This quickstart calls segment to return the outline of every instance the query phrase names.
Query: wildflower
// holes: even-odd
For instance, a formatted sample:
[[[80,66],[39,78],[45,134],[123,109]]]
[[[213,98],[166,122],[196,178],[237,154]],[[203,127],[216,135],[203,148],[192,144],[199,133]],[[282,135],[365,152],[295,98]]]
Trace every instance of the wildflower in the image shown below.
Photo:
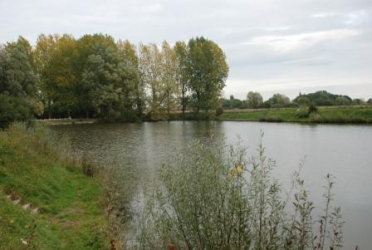
[[[236,168],[236,173],[239,174],[243,173],[243,171],[244,171],[242,166],[240,165],[239,164]]]

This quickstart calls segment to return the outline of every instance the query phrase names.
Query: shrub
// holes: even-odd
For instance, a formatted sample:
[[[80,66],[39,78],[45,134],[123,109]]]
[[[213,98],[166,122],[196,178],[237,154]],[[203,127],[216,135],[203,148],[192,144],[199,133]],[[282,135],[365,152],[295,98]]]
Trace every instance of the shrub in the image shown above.
[[[299,108],[296,112],[296,116],[299,118],[308,118],[309,116],[309,112],[308,108],[302,107],[303,108]]]
[[[313,103],[311,103],[308,107],[308,113],[309,115],[313,113],[317,113],[318,111],[318,110],[317,106]]]
[[[0,95],[0,127],[2,126],[6,126],[13,122],[14,121],[25,121],[30,119],[32,115],[32,109],[29,102],[26,99],[13,97],[1,94]]]
[[[316,236],[313,230],[314,222],[312,218],[313,203],[308,200],[308,192],[304,187],[304,181],[300,179],[298,172],[293,175],[293,185],[287,197],[283,193],[282,187],[272,175],[272,171],[275,166],[275,162],[265,156],[264,148],[261,144],[258,148],[258,155],[247,160],[245,149],[238,145],[234,147],[214,149],[195,141],[187,157],[181,155],[176,165],[164,166],[160,173],[164,187],[158,190],[153,199],[149,199],[146,210],[143,215],[141,233],[139,239],[141,249],[164,249],[171,244],[177,246],[177,249],[324,249],[328,248],[337,249],[341,248],[342,234],[342,219],[340,213],[340,208],[336,207],[331,214],[331,204],[332,198],[331,189],[333,185],[332,177],[327,175],[328,187],[324,196],[326,200],[324,214],[319,219],[320,230]],[[289,204],[293,204],[294,215],[287,215]],[[294,192],[294,199],[290,199]]]
[[[222,115],[224,110],[223,109],[222,107],[218,107],[216,110],[216,116],[218,116]]]

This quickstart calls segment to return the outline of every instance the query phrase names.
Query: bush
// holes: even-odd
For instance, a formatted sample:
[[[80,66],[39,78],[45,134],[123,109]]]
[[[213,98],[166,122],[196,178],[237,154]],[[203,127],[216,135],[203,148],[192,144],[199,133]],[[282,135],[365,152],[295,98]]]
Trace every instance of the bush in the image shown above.
[[[141,249],[165,249],[169,244],[177,246],[177,249],[321,249],[340,249],[342,241],[342,223],[339,207],[331,208],[332,195],[331,190],[333,184],[331,175],[327,176],[328,187],[324,195],[325,199],[325,205],[324,214],[316,221],[321,225],[317,236],[313,231],[314,222],[312,218],[313,203],[308,200],[308,192],[304,187],[304,181],[300,179],[298,172],[293,175],[293,185],[286,198],[281,187],[276,179],[272,177],[272,171],[275,166],[275,162],[265,156],[263,145],[258,146],[258,155],[247,162],[245,149],[239,145],[232,147],[226,152],[226,147],[215,150],[196,141],[191,148],[187,157],[181,156],[175,165],[164,166],[160,174],[164,187],[158,190],[153,199],[149,199],[142,221],[142,227],[139,239]],[[289,204],[293,204],[294,214],[290,216],[286,214]],[[228,155],[225,159],[221,156]],[[289,198],[294,194],[293,199]]]
[[[30,104],[26,99],[13,97],[6,95],[0,94],[0,127],[3,126],[3,127],[8,125],[14,121],[24,121],[29,120],[32,116],[32,108]]]
[[[299,118],[308,118],[309,116],[309,111],[307,107],[301,107],[303,108],[299,108],[296,112],[296,116]]]
[[[311,103],[308,107],[308,111],[309,115],[313,113],[317,113],[318,109],[316,105],[313,103]]]
[[[223,109],[222,107],[218,107],[216,110],[216,116],[218,116],[222,115],[224,110]]]

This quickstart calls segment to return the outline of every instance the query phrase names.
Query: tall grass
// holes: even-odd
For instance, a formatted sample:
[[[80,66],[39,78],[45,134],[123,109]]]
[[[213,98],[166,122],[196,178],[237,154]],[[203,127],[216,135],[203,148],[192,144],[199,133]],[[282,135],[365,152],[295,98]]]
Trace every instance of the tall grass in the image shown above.
[[[327,175],[327,187],[325,191],[325,205],[323,213],[317,220],[313,219],[314,204],[309,200],[308,193],[299,173],[294,173],[292,186],[287,194],[273,174],[273,170],[276,166],[274,161],[266,156],[264,147],[260,144],[257,150],[257,155],[247,160],[246,150],[239,144],[229,147],[225,146],[217,149],[208,147],[198,142],[194,142],[190,148],[187,156],[181,154],[173,165],[163,166],[160,173],[163,187],[159,188],[149,200],[143,215],[141,233],[138,239],[141,249],[164,249],[175,246],[179,249],[338,249],[342,247],[342,227],[343,223],[339,207],[333,207],[332,187],[334,183],[332,176]]]

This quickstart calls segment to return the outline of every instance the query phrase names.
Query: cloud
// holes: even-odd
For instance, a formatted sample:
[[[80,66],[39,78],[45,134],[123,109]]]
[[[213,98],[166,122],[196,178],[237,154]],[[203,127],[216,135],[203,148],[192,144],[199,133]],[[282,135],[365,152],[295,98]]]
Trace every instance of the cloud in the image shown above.
[[[360,11],[349,13],[346,16],[345,24],[350,25],[360,25],[364,24],[371,23],[372,17],[371,18],[371,13],[365,10],[360,10]]]
[[[233,94],[239,98],[244,98],[248,89],[267,91],[279,91],[283,93],[295,93],[306,89],[327,86],[343,86],[340,91],[358,93],[368,100],[371,91],[364,91],[359,83],[372,84],[372,0],[339,0],[335,1],[313,0],[300,1],[296,0],[259,0],[214,0],[214,2],[198,0],[138,0],[134,1],[126,0],[54,0],[0,0],[0,44],[15,40],[20,35],[24,36],[34,45],[39,34],[68,33],[78,38],[87,33],[103,33],[112,35],[116,39],[127,39],[136,44],[153,42],[160,44],[165,40],[172,44],[180,40],[186,41],[192,37],[203,36],[215,41],[225,52],[230,68],[230,73],[225,91],[226,96]]]
[[[335,41],[355,36],[360,35],[361,32],[357,30],[347,29],[341,30],[333,30],[314,32],[280,36],[281,35],[273,36],[261,36],[255,37],[241,44],[246,45],[250,45],[267,48],[271,53],[278,54],[285,54],[290,53],[297,52],[301,50],[306,50],[323,42]]]
[[[330,12],[326,13],[320,13],[312,14],[311,17],[315,19],[321,19],[331,17],[338,15],[337,14],[333,12]]]

